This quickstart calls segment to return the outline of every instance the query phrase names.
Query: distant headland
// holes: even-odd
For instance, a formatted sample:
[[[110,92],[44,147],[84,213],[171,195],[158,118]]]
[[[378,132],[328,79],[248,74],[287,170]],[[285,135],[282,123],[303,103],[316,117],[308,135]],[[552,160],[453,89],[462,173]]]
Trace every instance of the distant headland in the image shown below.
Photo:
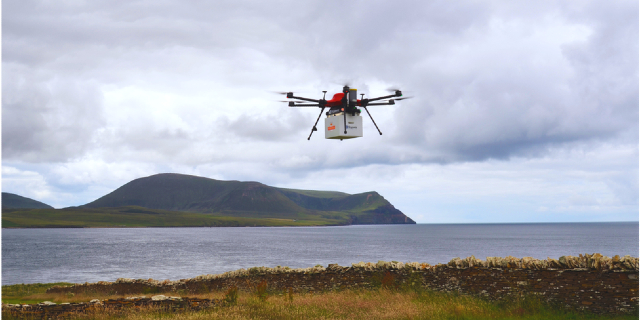
[[[308,226],[374,224],[416,224],[413,220],[400,211],[375,191],[354,194],[332,191],[298,190],[272,187],[258,182],[224,181],[189,175],[165,173],[133,180],[110,193],[90,203],[76,207],[57,209],[35,200],[8,193],[2,193],[2,228],[98,227],[213,227],[236,226]]]

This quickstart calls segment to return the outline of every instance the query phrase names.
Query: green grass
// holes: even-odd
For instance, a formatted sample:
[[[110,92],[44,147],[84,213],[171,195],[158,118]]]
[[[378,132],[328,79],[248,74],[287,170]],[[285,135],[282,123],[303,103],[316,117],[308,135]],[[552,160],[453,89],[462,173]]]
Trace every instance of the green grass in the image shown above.
[[[71,319],[183,319],[187,320],[204,319],[551,319],[638,319],[637,313],[628,315],[598,315],[585,312],[571,311],[550,305],[535,297],[514,298],[508,301],[490,301],[477,297],[407,288],[395,290],[382,289],[366,290],[348,290],[314,293],[287,292],[272,291],[257,288],[252,292],[239,292],[234,303],[224,306],[197,311],[170,311],[151,308],[144,308],[139,310],[129,309],[123,312],[109,310],[81,315],[70,315]],[[3,302],[13,301],[46,300],[57,302],[73,302],[88,301],[94,298],[102,300],[125,297],[112,295],[70,296],[62,294],[46,294],[42,292],[54,284],[2,286],[2,296]],[[217,291],[189,297],[224,299],[225,291]],[[10,318],[9,314],[3,313],[3,318]],[[40,293],[22,296],[36,291]],[[4,296],[10,293],[11,299]]]
[[[306,210],[296,213],[259,212],[253,211],[224,210],[216,213],[205,213],[161,210],[132,206],[109,208],[85,208],[45,209],[7,209],[2,211],[2,228],[99,228],[122,227],[244,227],[253,226],[257,227],[304,226],[324,226],[347,225],[351,216],[359,217],[361,223],[375,223],[371,215],[363,210],[377,207],[381,201],[377,198],[370,206],[348,211],[334,211]],[[351,201],[364,201],[357,198]],[[347,208],[353,204],[346,203]],[[362,198],[366,195],[357,195]]]
[[[33,284],[19,284],[2,286],[2,303],[17,304],[32,304],[41,302],[46,300],[33,298],[33,296],[44,294],[48,288],[58,285],[63,286],[73,285],[71,283],[60,282],[58,283],[49,283],[43,284],[39,283]]]
[[[182,212],[159,210],[131,206],[131,207],[89,209],[80,208],[52,209],[8,210],[2,213],[2,228],[44,228],[67,227],[195,227],[235,227],[258,226],[308,226],[341,225],[347,224],[345,219],[328,219],[320,216],[302,215],[294,219],[290,218],[268,217],[257,218],[207,214],[188,212]]]
[[[278,188],[278,189],[297,193],[312,197],[323,198],[336,198],[349,196],[350,194],[345,193],[336,191],[324,191],[308,190],[292,189],[282,188]]]

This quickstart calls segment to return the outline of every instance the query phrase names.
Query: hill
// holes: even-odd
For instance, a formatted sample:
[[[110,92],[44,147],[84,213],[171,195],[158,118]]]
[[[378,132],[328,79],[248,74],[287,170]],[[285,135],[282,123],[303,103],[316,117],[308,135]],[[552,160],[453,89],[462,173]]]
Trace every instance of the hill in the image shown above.
[[[53,207],[44,203],[25,197],[10,193],[2,192],[2,209],[53,209]]]
[[[224,216],[252,218],[308,219],[312,220],[325,219],[340,221],[345,224],[414,224],[415,222],[398,210],[380,195],[374,191],[351,195],[342,192],[287,189],[268,186],[258,182],[224,181],[182,174],[158,174],[152,176],[136,179],[100,198],[79,208],[83,209],[114,208],[134,206],[157,210],[200,213]]]

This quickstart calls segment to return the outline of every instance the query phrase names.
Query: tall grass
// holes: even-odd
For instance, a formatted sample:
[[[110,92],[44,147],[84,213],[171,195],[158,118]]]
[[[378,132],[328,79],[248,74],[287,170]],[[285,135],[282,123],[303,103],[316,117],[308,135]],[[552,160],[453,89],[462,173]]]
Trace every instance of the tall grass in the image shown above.
[[[267,287],[247,292],[239,292],[235,290],[194,295],[191,297],[224,299],[231,303],[218,307],[197,311],[177,311],[173,312],[150,307],[138,309],[126,309],[121,311],[109,310],[100,313],[70,315],[70,319],[183,319],[187,320],[206,319],[553,319],[637,319],[638,315],[603,316],[566,310],[551,306],[534,297],[518,297],[508,301],[494,302],[475,297],[455,294],[388,286],[390,289],[382,288],[374,290],[349,290],[314,293],[297,293],[292,290],[280,291],[269,291]],[[62,294],[46,296],[40,293],[36,297],[57,301],[85,299],[87,301],[97,296],[85,297],[76,296],[69,298]],[[123,296],[102,296],[98,299],[122,297]],[[11,319],[9,315],[3,310],[3,318]]]

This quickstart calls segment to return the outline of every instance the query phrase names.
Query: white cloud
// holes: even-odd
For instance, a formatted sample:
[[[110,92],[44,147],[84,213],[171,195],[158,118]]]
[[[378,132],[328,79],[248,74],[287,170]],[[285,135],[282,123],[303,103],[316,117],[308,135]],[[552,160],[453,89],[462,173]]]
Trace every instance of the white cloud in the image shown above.
[[[2,168],[2,191],[16,194],[34,199],[45,203],[53,198],[53,192],[42,175],[37,172],[25,170],[21,170],[17,168],[3,165]]]

